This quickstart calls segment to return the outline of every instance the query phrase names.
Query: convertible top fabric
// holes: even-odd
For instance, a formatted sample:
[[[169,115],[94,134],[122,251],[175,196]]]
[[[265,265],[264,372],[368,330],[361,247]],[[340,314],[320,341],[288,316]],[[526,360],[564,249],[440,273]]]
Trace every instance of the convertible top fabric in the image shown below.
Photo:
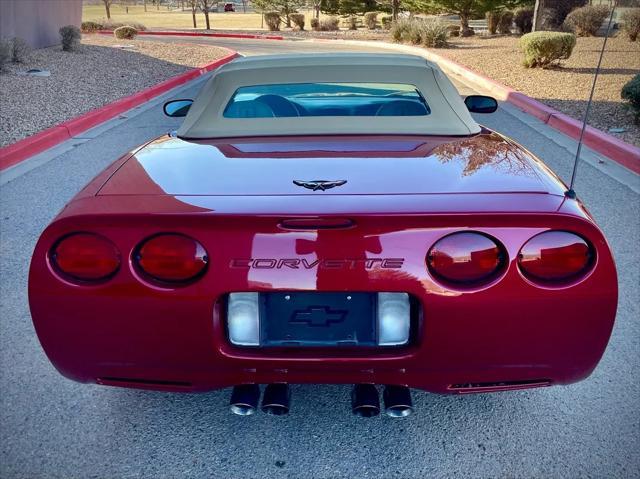
[[[177,132],[179,137],[196,139],[259,136],[361,134],[467,135],[479,133],[480,128],[470,115],[456,88],[436,64],[417,56],[388,54],[318,54],[263,56],[238,59],[221,67],[205,85],[195,99],[182,125]],[[336,83],[394,83],[414,85],[427,101],[431,109],[431,114],[424,116],[381,116],[369,117],[335,116],[329,117],[229,118],[223,116],[224,109],[236,90],[243,86],[313,82]]]

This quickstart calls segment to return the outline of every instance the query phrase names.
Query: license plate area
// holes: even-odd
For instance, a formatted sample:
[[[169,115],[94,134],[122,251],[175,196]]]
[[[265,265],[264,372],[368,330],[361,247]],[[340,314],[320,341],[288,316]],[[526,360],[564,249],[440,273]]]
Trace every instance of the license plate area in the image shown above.
[[[377,346],[377,295],[373,293],[355,292],[356,293],[334,292],[274,292],[272,293],[260,293],[259,305],[260,309],[260,346],[265,347],[307,347],[311,346],[330,347]]]

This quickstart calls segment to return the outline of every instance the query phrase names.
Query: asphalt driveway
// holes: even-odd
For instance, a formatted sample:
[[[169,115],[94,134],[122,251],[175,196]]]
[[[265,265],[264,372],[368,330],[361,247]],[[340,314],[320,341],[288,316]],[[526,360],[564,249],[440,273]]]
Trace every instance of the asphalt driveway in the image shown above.
[[[640,291],[640,182],[637,177],[618,170],[605,159],[589,153],[579,172],[576,189],[609,238],[619,268],[620,300],[615,330],[602,362],[590,378],[573,386],[476,396],[438,396],[414,391],[415,415],[398,421],[383,416],[367,420],[350,415],[349,386],[293,386],[292,413],[285,418],[259,414],[245,419],[228,413],[229,390],[200,394],[167,394],[76,384],[60,376],[49,363],[38,343],[30,318],[26,294],[29,259],[39,234],[53,217],[84,184],[119,155],[146,140],[175,128],[179,122],[165,117],[157,105],[117,122],[113,128],[76,139],[72,148],[0,186],[0,477],[143,477],[306,478],[371,477],[531,477],[640,477]],[[482,117],[483,123],[522,142],[564,178],[569,177],[575,143],[506,106],[494,114]],[[214,43],[251,54],[319,49],[304,42],[218,40]],[[183,97],[195,94],[199,84],[173,95]]]

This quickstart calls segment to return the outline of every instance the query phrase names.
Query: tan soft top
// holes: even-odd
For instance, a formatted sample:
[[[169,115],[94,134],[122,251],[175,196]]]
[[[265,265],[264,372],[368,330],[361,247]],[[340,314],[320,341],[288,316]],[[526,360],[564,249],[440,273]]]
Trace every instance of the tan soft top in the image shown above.
[[[478,133],[481,129],[471,116],[455,87],[437,65],[418,56],[389,54],[348,54],[317,54],[261,56],[238,59],[221,67],[205,85],[196,98],[178,132],[179,137],[197,139],[254,136],[332,134],[406,134],[429,135],[468,135]],[[244,86],[313,82],[322,83],[389,83],[414,85],[427,101],[432,113],[425,116],[320,117],[228,118],[223,116],[224,109],[237,89]]]

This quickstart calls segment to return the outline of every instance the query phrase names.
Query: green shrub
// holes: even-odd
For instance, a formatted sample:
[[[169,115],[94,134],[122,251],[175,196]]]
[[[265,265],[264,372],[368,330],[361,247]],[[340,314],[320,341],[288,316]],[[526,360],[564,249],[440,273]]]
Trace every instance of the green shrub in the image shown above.
[[[578,36],[595,36],[602,25],[602,24],[609,14],[609,7],[602,5],[596,6],[587,6],[575,9],[569,13],[562,26],[567,30],[574,32]]]
[[[135,38],[137,36],[138,32],[134,27],[130,26],[122,26],[117,28],[113,31],[115,38],[120,39],[126,39],[130,40]]]
[[[392,26],[393,20],[394,19],[390,16],[385,16],[381,17],[381,22],[382,28],[386,30],[390,30]]]
[[[276,11],[270,11],[264,13],[264,19],[270,31],[280,31],[280,26],[281,20],[280,13]]]
[[[520,34],[524,34],[532,32],[533,16],[534,12],[533,8],[527,7],[522,7],[515,10],[514,15],[514,22]]]
[[[85,21],[81,23],[81,32],[84,33],[94,33],[104,28],[102,24],[95,21]]]
[[[345,19],[345,21],[346,25],[349,30],[357,30],[358,26],[358,20],[356,16],[350,16]]]
[[[14,37],[11,41],[11,60],[15,63],[24,63],[28,58],[31,52],[30,46],[23,39],[18,37]]]
[[[631,42],[635,42],[640,34],[640,8],[632,8],[623,13],[621,19],[623,23],[623,30],[626,34]]]
[[[404,41],[408,41],[413,44],[419,44],[423,42],[423,29],[421,24],[422,22],[416,19],[408,19],[408,24]]]
[[[319,28],[320,31],[338,31],[339,29],[339,19],[336,17],[326,17],[320,21]]]
[[[422,22],[422,31],[421,35],[423,44],[427,47],[436,48],[442,48],[447,46],[447,24],[441,21],[428,19]]]
[[[532,32],[521,37],[520,42],[520,47],[524,54],[525,58],[523,63],[527,67],[545,67],[557,61],[569,58],[576,43],[576,37],[572,33],[550,32]]]
[[[636,74],[630,81],[623,86],[621,93],[621,98],[629,102],[629,106],[634,113],[636,122],[640,123],[640,74]]]
[[[514,16],[513,12],[506,10],[501,12],[499,19],[498,28],[498,32],[502,34],[511,34],[511,30],[513,22]]]
[[[289,15],[291,21],[295,27],[299,30],[304,30],[305,24],[305,18],[304,14],[298,13],[293,13]]]
[[[61,38],[62,47],[63,51],[71,51],[75,50],[79,46],[81,38],[81,34],[80,30],[77,26],[73,25],[68,25],[60,28],[59,31]]]
[[[487,22],[487,26],[489,33],[493,35],[497,33],[498,25],[500,21],[501,12],[497,11],[488,11],[485,16]]]
[[[317,31],[319,30],[320,23],[318,18],[312,18],[310,21],[310,25],[312,29],[312,30]]]
[[[375,30],[377,27],[377,12],[366,12],[363,20],[366,27],[370,30]]]
[[[0,71],[3,71],[6,67],[7,64],[11,61],[12,55],[12,42],[7,39],[0,39]]]

